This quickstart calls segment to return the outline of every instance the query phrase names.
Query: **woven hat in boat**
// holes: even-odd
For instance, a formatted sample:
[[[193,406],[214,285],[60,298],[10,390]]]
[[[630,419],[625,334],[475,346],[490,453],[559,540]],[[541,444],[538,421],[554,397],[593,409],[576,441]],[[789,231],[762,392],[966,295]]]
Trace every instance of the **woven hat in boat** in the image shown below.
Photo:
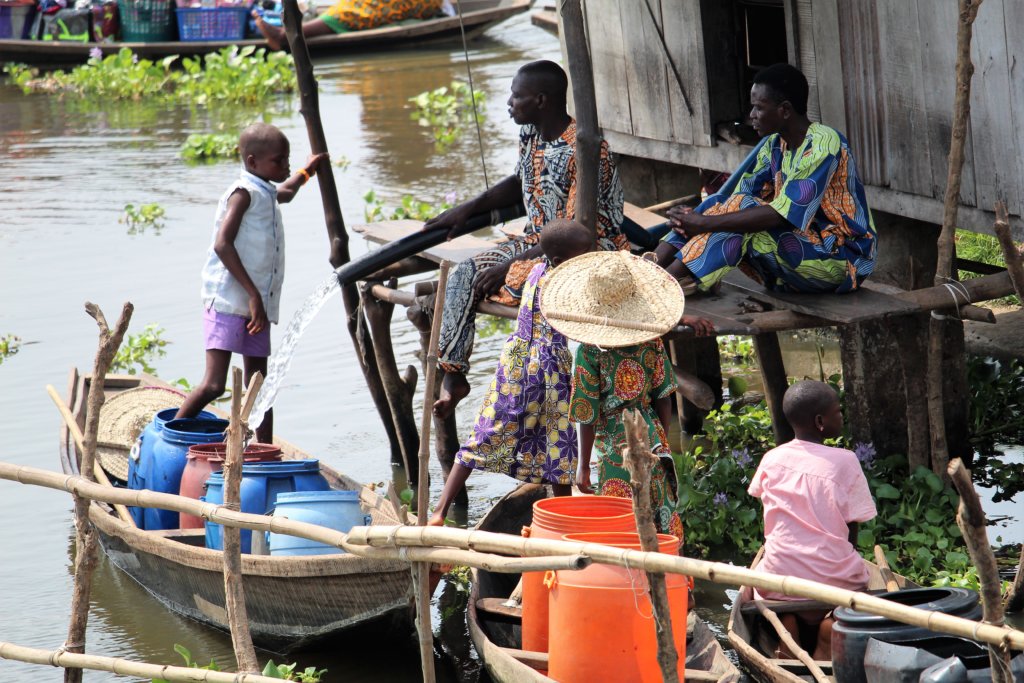
[[[629,346],[660,337],[678,324],[684,309],[684,294],[677,281],[658,265],[624,251],[587,253],[564,262],[548,274],[541,287],[541,311],[552,327],[571,339],[605,348]]]
[[[97,459],[104,470],[110,475],[122,481],[127,481],[129,453],[143,429],[150,423],[157,412],[169,408],[178,408],[184,403],[185,395],[177,390],[161,387],[137,387],[113,395],[104,402],[101,411],[97,437]]]

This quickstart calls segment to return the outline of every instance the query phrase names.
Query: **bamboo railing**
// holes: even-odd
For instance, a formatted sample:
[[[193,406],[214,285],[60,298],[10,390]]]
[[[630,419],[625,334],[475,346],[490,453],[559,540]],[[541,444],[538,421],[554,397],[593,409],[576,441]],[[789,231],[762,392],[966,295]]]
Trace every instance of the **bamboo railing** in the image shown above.
[[[196,515],[223,525],[288,534],[331,545],[356,555],[416,562],[458,563],[499,572],[512,572],[580,568],[590,561],[652,572],[682,574],[722,584],[751,587],[853,608],[905,623],[998,646],[1024,651],[1024,632],[906,606],[863,593],[836,588],[804,579],[774,575],[732,565],[658,553],[623,549],[596,544],[528,538],[482,531],[437,527],[388,526],[354,527],[347,533],[284,518],[243,513],[172,494],[117,489],[90,482],[81,477],[0,462],[0,479],[57,489],[94,500],[143,507],[157,507]]]

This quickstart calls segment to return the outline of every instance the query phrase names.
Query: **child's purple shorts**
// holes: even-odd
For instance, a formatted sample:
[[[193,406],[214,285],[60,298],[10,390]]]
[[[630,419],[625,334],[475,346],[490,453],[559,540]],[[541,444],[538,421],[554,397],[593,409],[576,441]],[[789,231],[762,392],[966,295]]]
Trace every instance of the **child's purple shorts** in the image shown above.
[[[250,335],[245,327],[249,319],[241,316],[219,312],[209,307],[204,313],[204,333],[206,350],[224,350],[252,357],[269,357],[271,348],[270,341],[270,328],[269,324],[259,333],[255,335]]]

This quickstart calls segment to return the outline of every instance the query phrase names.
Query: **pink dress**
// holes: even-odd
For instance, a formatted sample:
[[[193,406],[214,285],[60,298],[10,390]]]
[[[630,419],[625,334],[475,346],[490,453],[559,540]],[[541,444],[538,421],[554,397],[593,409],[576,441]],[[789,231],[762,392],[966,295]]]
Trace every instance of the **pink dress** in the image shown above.
[[[848,523],[868,521],[876,516],[876,509],[860,464],[853,452],[799,440],[794,440],[765,453],[748,489],[749,494],[761,499],[764,512],[765,538],[763,561],[757,569],[771,573],[809,579],[851,590],[860,590],[866,587],[868,575],[860,555],[848,539]],[[768,591],[761,594],[767,599],[799,599]]]

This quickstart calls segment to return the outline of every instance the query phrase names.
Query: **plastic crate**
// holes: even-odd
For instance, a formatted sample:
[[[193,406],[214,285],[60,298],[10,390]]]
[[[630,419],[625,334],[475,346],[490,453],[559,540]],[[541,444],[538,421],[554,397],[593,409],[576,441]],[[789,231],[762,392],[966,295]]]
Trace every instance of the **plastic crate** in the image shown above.
[[[174,0],[118,0],[118,6],[121,24],[123,42],[157,42],[172,41],[176,39],[175,26],[172,13],[174,6]]]
[[[35,4],[30,0],[26,2],[6,2],[0,1],[0,39],[26,39],[30,37],[31,20],[35,12]]]
[[[180,8],[176,9],[180,41],[195,41],[240,40],[244,38],[249,12],[248,7],[223,7],[219,8]]]

